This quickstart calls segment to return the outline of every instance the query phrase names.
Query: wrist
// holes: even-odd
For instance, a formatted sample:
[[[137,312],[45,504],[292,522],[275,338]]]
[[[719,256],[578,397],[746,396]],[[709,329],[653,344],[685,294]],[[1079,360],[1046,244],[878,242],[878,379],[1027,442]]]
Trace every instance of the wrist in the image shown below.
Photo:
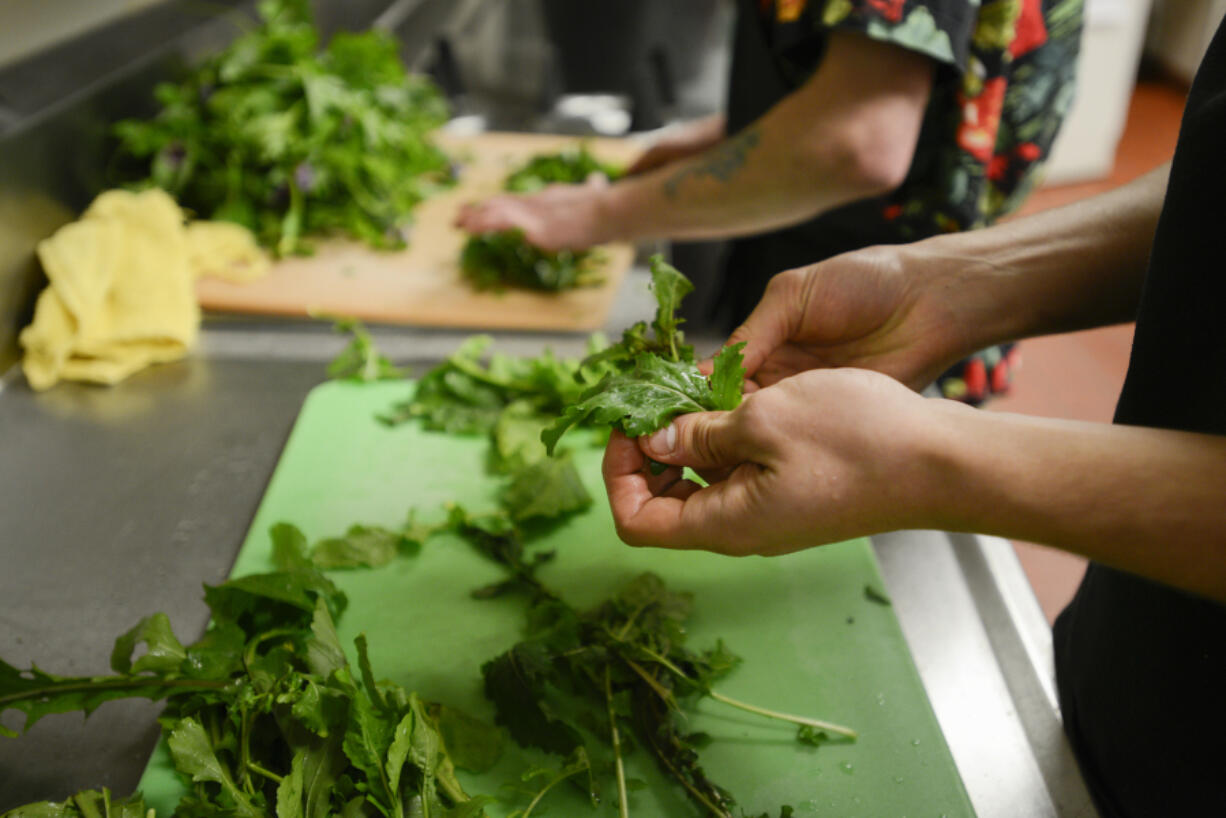
[[[597,243],[605,243],[613,241],[634,241],[642,237],[632,219],[634,190],[638,185],[637,180],[629,179],[609,185],[601,190],[595,200],[593,223],[594,234],[598,237]]]
[[[996,437],[982,427],[990,424],[996,417],[956,401],[925,398],[924,422],[917,431],[913,444],[918,471],[915,481],[917,489],[909,505],[907,528],[953,531],[981,531],[976,511],[980,506],[979,494],[985,488],[984,475],[980,474],[979,460],[993,457],[982,443]]]
[[[967,233],[943,235],[900,247],[901,264],[918,291],[917,300],[923,302],[927,312],[937,317],[938,340],[945,359],[949,364],[994,344],[1017,339],[1023,335],[1026,307],[1023,295],[1014,291],[1019,283],[1017,270],[1005,260],[994,259],[990,249],[972,231]]]

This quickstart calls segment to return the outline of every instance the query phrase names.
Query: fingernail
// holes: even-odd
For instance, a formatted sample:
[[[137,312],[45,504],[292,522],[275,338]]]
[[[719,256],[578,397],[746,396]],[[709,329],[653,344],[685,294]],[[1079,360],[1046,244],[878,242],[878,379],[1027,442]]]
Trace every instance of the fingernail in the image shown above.
[[[659,430],[651,435],[648,440],[648,447],[655,452],[661,454],[668,454],[672,452],[676,445],[677,437],[677,433],[675,425],[670,423],[667,427]]]

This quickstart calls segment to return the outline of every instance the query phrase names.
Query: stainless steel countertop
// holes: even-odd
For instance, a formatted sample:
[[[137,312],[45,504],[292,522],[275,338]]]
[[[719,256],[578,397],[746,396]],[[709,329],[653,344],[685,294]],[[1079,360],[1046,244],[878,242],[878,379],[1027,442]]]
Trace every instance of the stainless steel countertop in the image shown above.
[[[153,368],[112,389],[66,384],[35,395],[15,370],[0,378],[0,528],[4,533],[0,567],[0,657],[20,667],[36,662],[50,672],[78,675],[106,673],[112,640],[145,614],[162,609],[185,639],[203,631],[207,619],[199,585],[226,577],[307,391],[324,379],[324,366],[345,342],[324,327],[293,322],[218,320],[207,322],[198,354],[182,362]],[[899,532],[873,538],[890,595],[939,720],[978,815],[994,818],[1095,815],[1060,727],[1053,686],[1050,633],[1009,544],[998,539],[936,532]],[[105,786],[124,795],[133,789],[157,736],[155,703],[123,702],[105,705],[82,725],[79,715],[50,716],[19,740],[0,740],[0,812],[33,800],[62,797],[83,788]],[[376,327],[375,338],[393,361],[417,361],[416,372],[451,351],[466,332]],[[634,270],[609,322],[610,335],[652,311],[644,270]],[[534,333],[496,335],[499,350],[536,354],[546,343],[562,354],[581,354],[583,337]],[[713,349],[719,339],[699,339],[699,349]],[[11,713],[3,723],[19,726]]]

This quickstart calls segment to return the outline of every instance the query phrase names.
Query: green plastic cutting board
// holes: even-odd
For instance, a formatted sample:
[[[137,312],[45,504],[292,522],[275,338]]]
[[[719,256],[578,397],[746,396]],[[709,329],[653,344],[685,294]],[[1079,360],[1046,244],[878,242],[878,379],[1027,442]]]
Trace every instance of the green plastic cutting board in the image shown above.
[[[865,585],[883,586],[868,541],[858,540],[781,557],[734,559],[705,553],[631,549],[617,540],[599,476],[601,451],[572,434],[577,463],[596,502],[590,510],[549,535],[544,547],[557,549],[557,558],[540,572],[544,582],[578,607],[592,605],[644,570],[656,571],[671,588],[694,593],[690,646],[703,649],[720,638],[745,661],[717,688],[727,695],[773,709],[821,718],[854,727],[861,735],[857,742],[812,748],[797,744],[792,728],[705,700],[692,720],[693,728],[715,737],[701,756],[712,778],[733,792],[745,814],[778,816],[781,805],[793,805],[796,816],[909,818],[974,815],[890,606],[866,598]],[[498,482],[483,471],[486,439],[427,432],[412,423],[389,429],[374,419],[411,389],[402,382],[361,385],[334,381],[309,394],[234,567],[234,576],[271,570],[269,527],[282,520],[299,526],[310,540],[341,533],[353,522],[398,526],[412,507],[433,518],[445,502],[458,501],[475,510],[492,507]],[[344,642],[365,631],[376,675],[492,721],[493,711],[481,694],[480,665],[519,640],[523,599],[472,600],[469,591],[501,578],[501,570],[454,537],[436,537],[415,557],[403,557],[381,569],[332,572],[351,602],[338,625]],[[683,818],[700,814],[655,768],[645,752],[628,757],[628,775],[647,783],[630,794],[630,815],[636,818]],[[508,744],[508,750],[491,773],[460,776],[469,793],[492,793],[541,757]],[[160,814],[169,814],[181,790],[161,748],[142,779],[142,789]],[[533,816],[616,815],[613,803],[594,813],[572,788],[557,787]],[[510,809],[500,804],[488,809],[492,818],[502,818]]]

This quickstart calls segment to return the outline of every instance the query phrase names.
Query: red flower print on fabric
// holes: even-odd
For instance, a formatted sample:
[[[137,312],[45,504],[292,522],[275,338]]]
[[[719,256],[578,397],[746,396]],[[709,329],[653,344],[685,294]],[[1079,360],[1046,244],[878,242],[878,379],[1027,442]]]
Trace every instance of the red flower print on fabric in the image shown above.
[[[1023,0],[1021,12],[1015,24],[1015,35],[1008,49],[1009,54],[1015,58],[1031,52],[1046,43],[1048,36],[1040,0]]]
[[[958,145],[981,162],[988,163],[992,158],[1000,122],[1007,81],[1003,77],[995,77],[986,81],[980,94],[970,100],[960,91],[957,99],[963,110],[963,117],[958,129],[957,138]]]
[[[901,21],[903,9],[906,0],[866,0],[867,6],[875,11],[885,20],[892,23],[897,23]]]

